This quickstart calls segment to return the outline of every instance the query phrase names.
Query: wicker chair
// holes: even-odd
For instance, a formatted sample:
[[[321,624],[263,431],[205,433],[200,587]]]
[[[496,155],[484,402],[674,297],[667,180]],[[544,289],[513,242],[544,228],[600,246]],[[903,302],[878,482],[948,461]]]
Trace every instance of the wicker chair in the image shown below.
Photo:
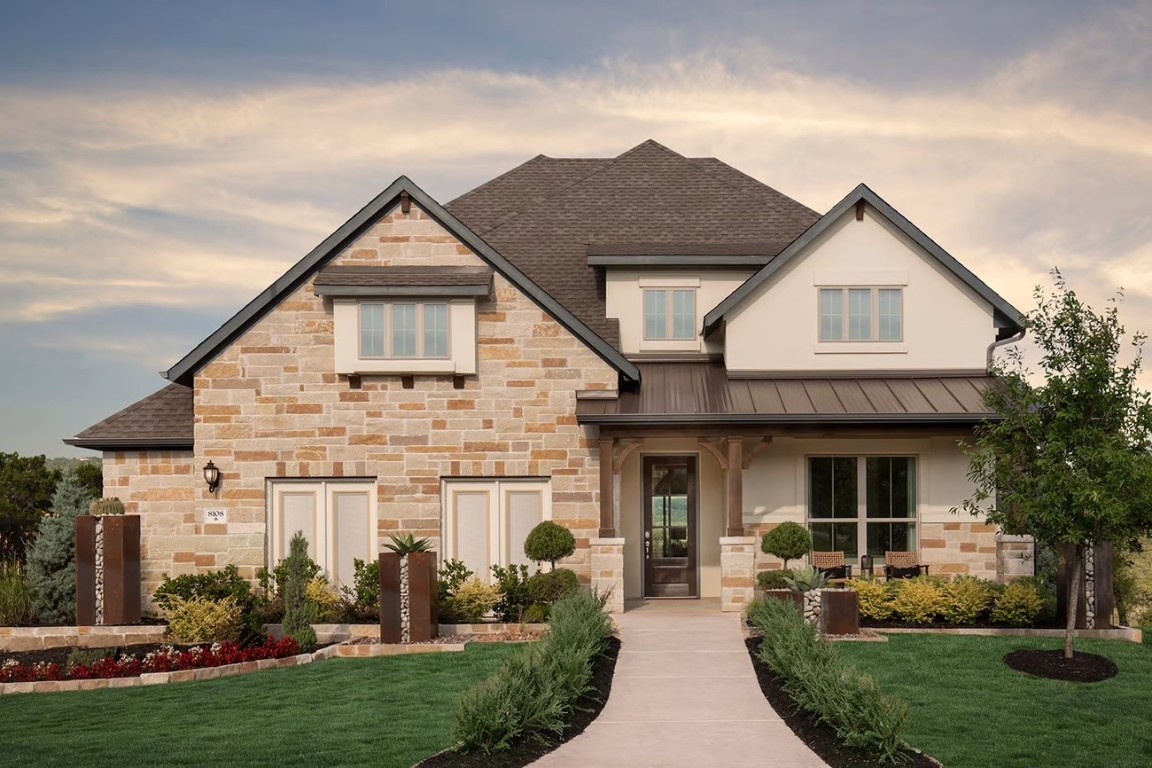
[[[893,569],[917,569],[916,575],[927,575],[929,571],[929,565],[919,563],[919,557],[917,552],[903,551],[886,551],[884,570],[886,579],[901,578],[912,578],[908,575],[894,576]]]
[[[839,582],[852,578],[852,565],[845,563],[845,554],[842,550],[832,552],[813,552],[811,556],[811,562],[814,567],[828,575],[836,570],[843,568],[843,577],[832,578],[831,581]]]

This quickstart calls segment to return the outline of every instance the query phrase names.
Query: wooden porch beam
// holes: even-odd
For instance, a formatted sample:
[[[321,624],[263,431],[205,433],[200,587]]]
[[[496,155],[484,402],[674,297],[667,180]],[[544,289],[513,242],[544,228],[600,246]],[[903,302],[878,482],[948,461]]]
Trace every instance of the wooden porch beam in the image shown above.
[[[619,449],[614,453],[613,470],[618,473],[629,456],[643,445],[643,440],[621,440],[619,443]]]
[[[766,436],[753,445],[752,449],[745,452],[743,460],[743,469],[749,469],[756,455],[765,450],[772,443],[772,437]]]
[[[698,443],[700,447],[708,451],[716,460],[722,470],[727,470],[729,465],[728,462],[728,456],[721,449],[718,445],[709,440],[699,438]]]
[[[727,442],[728,455],[727,460],[728,519],[726,536],[744,536],[742,479],[743,475],[743,438],[739,436],[730,436]]]
[[[614,464],[615,439],[602,437],[599,442],[600,500],[600,521],[598,534],[600,538],[615,538],[614,489],[613,478],[615,473]]]

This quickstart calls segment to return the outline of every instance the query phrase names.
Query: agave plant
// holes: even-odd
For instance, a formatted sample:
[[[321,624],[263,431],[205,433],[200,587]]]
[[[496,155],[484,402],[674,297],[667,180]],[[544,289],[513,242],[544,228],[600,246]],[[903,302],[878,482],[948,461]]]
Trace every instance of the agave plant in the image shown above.
[[[430,542],[428,538],[416,539],[413,534],[409,533],[404,536],[398,537],[394,535],[390,537],[392,542],[384,545],[386,548],[403,556],[412,553],[427,552],[430,548]]]
[[[793,592],[806,593],[824,588],[828,580],[823,571],[809,565],[794,570],[791,576],[784,578]]]

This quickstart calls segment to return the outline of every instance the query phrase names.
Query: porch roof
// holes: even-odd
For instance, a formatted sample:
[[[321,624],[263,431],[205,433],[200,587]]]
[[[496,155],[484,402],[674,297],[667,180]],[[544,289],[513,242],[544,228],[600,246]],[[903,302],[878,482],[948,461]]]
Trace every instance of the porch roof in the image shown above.
[[[637,391],[622,391],[617,398],[589,397],[578,399],[577,416],[580,424],[637,425],[715,424],[720,425],[844,423],[849,424],[884,424],[910,423],[973,424],[993,415],[983,403],[982,395],[995,379],[970,372],[931,374],[853,375],[830,373],[803,375],[730,378],[721,362],[710,362],[640,363],[642,384]]]

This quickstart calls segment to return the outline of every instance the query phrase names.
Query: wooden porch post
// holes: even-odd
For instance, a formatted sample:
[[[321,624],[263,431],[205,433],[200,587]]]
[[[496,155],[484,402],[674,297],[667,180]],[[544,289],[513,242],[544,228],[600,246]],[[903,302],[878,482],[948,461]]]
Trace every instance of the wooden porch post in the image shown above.
[[[600,501],[600,513],[599,538],[615,538],[614,491],[614,438],[600,438],[599,443]]]
[[[728,508],[727,537],[744,536],[743,517],[742,473],[743,469],[743,437],[728,437],[727,444],[728,454],[727,485]]]

